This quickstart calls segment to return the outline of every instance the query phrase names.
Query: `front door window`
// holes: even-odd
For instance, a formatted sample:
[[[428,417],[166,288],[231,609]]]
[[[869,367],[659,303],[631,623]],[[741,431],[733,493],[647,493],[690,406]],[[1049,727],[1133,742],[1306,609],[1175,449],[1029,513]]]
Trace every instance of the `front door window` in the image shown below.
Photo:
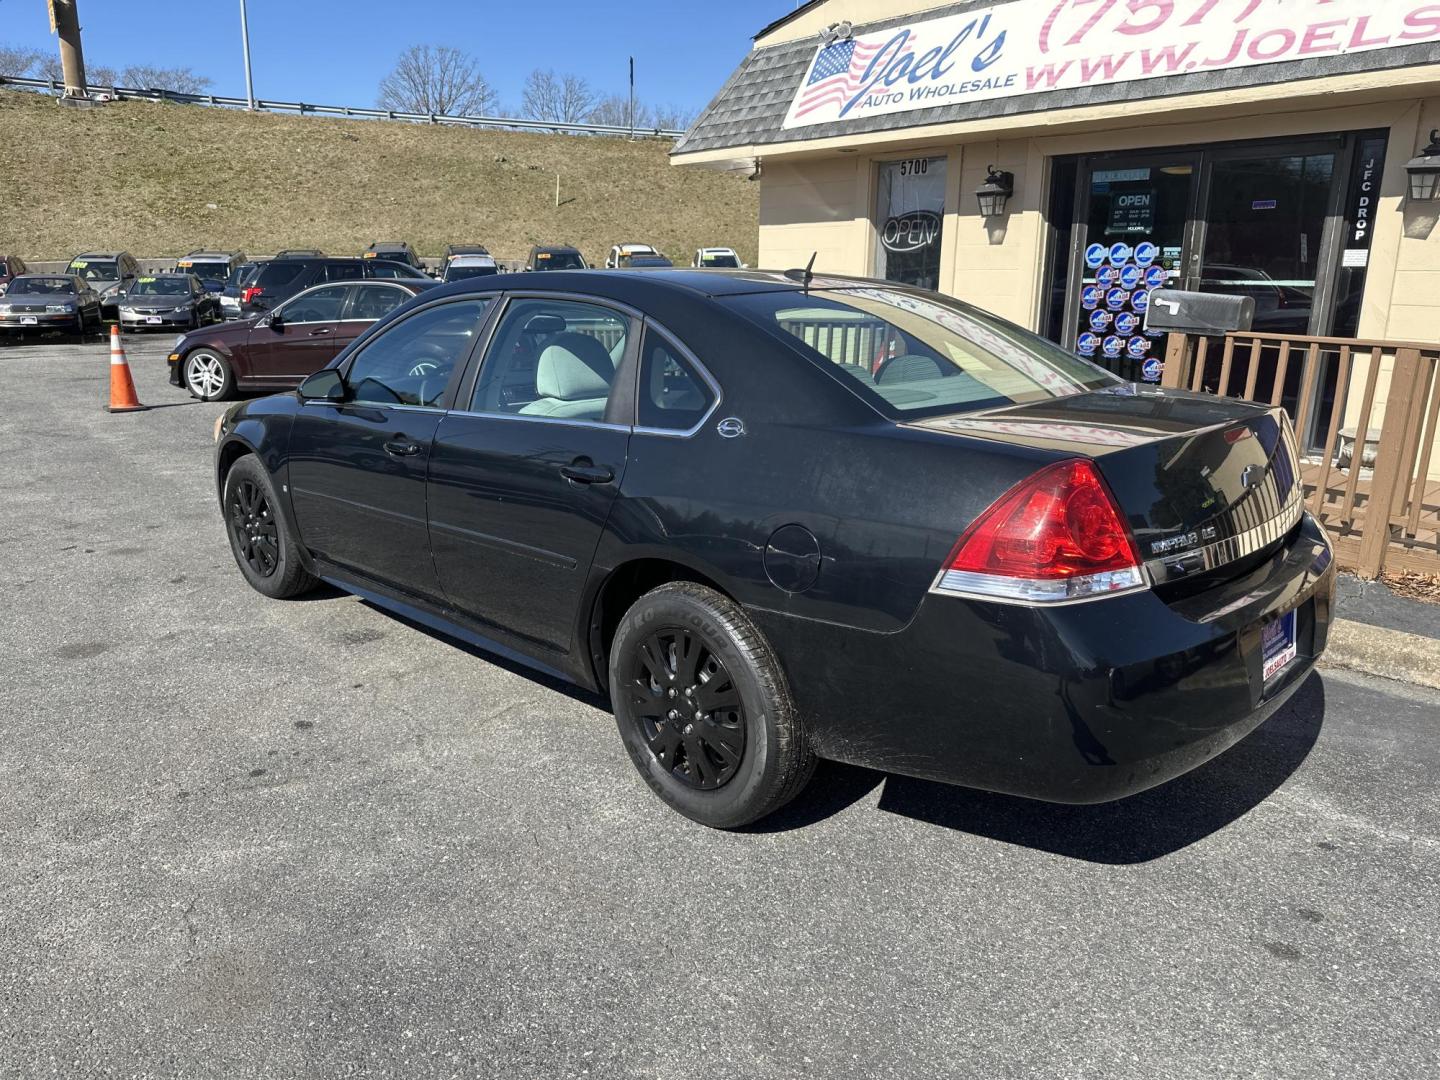
[[[946,161],[945,157],[919,157],[880,163],[878,175],[876,277],[934,290],[939,286],[941,240],[944,212]]]

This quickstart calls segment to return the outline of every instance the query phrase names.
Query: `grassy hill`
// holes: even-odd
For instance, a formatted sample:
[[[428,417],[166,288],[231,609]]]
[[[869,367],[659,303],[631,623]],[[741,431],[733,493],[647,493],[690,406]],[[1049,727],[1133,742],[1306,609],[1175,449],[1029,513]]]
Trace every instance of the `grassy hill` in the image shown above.
[[[0,250],[29,259],[63,259],[81,250],[120,248],[142,257],[179,255],[202,246],[264,254],[286,247],[317,247],[331,254],[358,254],[372,239],[407,239],[421,255],[437,255],[447,242],[485,243],[500,259],[522,259],[533,242],[571,242],[594,261],[618,241],[650,241],[681,264],[701,245],[731,245],[753,265],[757,240],[758,188],[741,177],[673,167],[667,162],[668,141],[497,132],[401,123],[283,116],[194,106],[125,102],[85,111],[60,108],[48,97],[0,89]],[[556,171],[561,174],[561,206],[555,207]]]

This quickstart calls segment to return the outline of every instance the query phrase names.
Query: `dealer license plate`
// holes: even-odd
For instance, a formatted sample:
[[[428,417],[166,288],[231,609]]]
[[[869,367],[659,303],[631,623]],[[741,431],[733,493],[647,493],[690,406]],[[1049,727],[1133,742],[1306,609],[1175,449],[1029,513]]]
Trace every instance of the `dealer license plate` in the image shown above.
[[[37,317],[33,316],[21,316],[19,320],[19,325],[37,325],[38,323]]]
[[[1285,668],[1298,655],[1295,637],[1296,614],[1293,610],[1262,628],[1262,640],[1263,681],[1268,682]]]
[[[148,325],[157,325],[161,324],[162,320],[159,316],[147,316],[144,321]]]

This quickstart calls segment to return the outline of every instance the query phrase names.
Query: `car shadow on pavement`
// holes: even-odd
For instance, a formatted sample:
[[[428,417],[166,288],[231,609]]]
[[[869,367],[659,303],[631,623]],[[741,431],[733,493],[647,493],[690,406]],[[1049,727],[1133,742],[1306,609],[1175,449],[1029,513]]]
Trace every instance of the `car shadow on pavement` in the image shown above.
[[[896,777],[890,777],[878,805],[881,810],[1084,861],[1111,864],[1133,864],[1157,859],[1194,844],[1242,817],[1280,787],[1305,760],[1318,738],[1324,716],[1325,689],[1319,674],[1312,673],[1288,704],[1238,744],[1193,771],[1150,790],[1115,802],[1084,806],[1059,805]]]
[[[796,801],[751,828],[761,832],[786,831],[811,825],[854,804],[883,783],[878,809],[975,835],[1095,863],[1132,864],[1157,859],[1187,847],[1239,819],[1276,790],[1302,764],[1318,738],[1324,718],[1325,694],[1322,679],[1313,672],[1287,705],[1239,743],[1193,771],[1160,786],[1116,802],[1083,806],[1053,804],[824,762],[811,785]]]

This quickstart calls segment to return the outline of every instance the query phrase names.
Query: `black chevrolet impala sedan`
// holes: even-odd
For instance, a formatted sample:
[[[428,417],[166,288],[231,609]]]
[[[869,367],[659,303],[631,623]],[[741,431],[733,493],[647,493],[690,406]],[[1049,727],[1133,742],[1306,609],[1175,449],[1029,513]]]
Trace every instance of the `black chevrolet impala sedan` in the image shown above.
[[[875,281],[787,274],[674,270],[521,274],[466,280],[421,294],[371,327],[295,391],[235,405],[217,423],[216,473],[228,536],[242,575],[265,596],[290,598],[324,580],[455,637],[610,697],[623,744],[649,787],[678,811],[714,827],[738,827],[775,810],[802,789],[818,757],[1070,804],[1116,799],[1163,782],[1216,755],[1254,729],[1295,691],[1325,646],[1334,585],[1331,546],[1302,505],[1293,432],[1280,409],[1130,384],[1000,319],[940,295]]]

